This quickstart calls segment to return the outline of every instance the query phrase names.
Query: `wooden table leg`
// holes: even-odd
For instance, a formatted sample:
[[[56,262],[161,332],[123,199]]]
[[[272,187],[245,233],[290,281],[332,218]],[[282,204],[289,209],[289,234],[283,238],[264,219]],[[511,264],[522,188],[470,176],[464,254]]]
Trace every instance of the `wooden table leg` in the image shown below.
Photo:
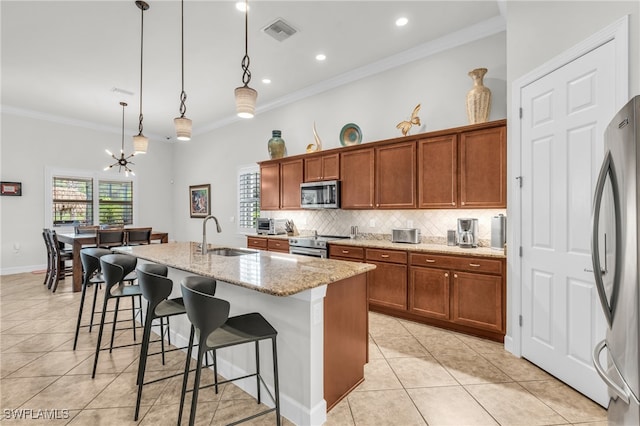
[[[82,243],[79,241],[74,241],[72,254],[73,258],[73,264],[72,268],[73,274],[73,291],[77,292],[81,291],[82,287],[82,266],[80,256],[80,252],[82,248]]]

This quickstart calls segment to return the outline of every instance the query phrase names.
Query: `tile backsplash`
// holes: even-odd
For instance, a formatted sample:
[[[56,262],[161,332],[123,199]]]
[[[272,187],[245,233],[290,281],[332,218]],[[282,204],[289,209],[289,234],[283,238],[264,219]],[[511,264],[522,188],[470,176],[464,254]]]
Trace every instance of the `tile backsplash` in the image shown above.
[[[395,228],[419,228],[423,238],[442,238],[446,240],[447,230],[457,228],[457,218],[477,218],[479,225],[479,240],[491,240],[491,218],[499,214],[507,214],[505,209],[490,209],[464,210],[460,209],[442,210],[355,210],[327,209],[325,210],[282,211],[262,212],[263,217],[292,219],[299,232],[312,231],[316,230],[319,234],[332,235],[349,235],[351,225],[357,225],[360,233],[381,234],[391,234],[391,230]]]

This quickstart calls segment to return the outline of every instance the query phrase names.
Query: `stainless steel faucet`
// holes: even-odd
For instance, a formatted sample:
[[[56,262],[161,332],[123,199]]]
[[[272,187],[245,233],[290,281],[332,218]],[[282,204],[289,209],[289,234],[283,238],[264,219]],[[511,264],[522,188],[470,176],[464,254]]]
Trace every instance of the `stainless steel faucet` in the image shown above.
[[[207,254],[207,248],[206,227],[207,222],[210,218],[214,220],[216,224],[216,229],[219,234],[222,230],[217,219],[217,218],[212,215],[209,215],[204,218],[203,223],[203,237],[201,249],[201,253],[204,254],[202,255]]]

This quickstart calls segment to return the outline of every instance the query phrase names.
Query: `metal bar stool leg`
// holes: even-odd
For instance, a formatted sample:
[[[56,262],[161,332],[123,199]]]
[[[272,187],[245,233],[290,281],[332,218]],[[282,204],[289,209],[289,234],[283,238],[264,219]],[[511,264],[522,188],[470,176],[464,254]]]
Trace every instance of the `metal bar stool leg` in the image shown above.
[[[273,362],[274,380],[275,404],[276,414],[276,418],[277,426],[281,426],[280,404],[279,395],[279,387],[278,372],[277,357],[276,338],[274,337],[271,339],[272,343],[272,356]]]
[[[117,318],[119,309],[120,298],[116,298],[116,302],[115,307],[114,316],[113,320],[111,337],[110,342],[110,346],[109,353],[112,353],[113,345],[114,340],[115,336],[117,322]]]
[[[91,316],[89,327],[89,331],[91,334],[92,330],[92,327],[94,323],[95,310],[97,301],[97,299],[99,284],[96,284],[94,290],[94,299],[93,297]]]
[[[83,309],[86,293],[86,285],[83,285],[82,288],[81,298],[80,303],[77,321],[74,340],[73,348],[74,352],[76,350],[79,333],[83,311]]]
[[[94,357],[94,363],[92,373],[92,379],[95,378],[100,349],[105,320],[106,313],[108,306],[108,298],[105,294],[101,316],[101,320],[98,335],[96,346],[96,351]]]
[[[181,394],[179,412],[178,416],[177,425],[180,426],[184,409],[184,404],[186,396],[188,379],[193,346],[195,334],[195,327],[191,326],[190,336],[188,346],[185,364]]]

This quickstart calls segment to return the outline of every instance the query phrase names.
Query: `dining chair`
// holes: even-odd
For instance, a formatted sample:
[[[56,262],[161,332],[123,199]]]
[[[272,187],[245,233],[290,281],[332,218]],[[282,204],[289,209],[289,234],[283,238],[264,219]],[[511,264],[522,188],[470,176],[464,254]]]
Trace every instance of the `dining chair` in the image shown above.
[[[126,242],[126,235],[124,229],[99,229],[96,233],[96,246],[100,248],[110,248],[120,246],[124,246]]]
[[[143,228],[129,228],[125,230],[126,234],[126,245],[130,246],[135,245],[142,245],[151,244],[152,227],[145,227]]]
[[[75,234],[92,234],[96,233],[99,228],[99,226],[95,225],[78,225],[74,227],[74,230]]]
[[[56,231],[49,229],[47,235],[50,251],[51,249],[51,272],[47,286],[47,288],[52,290],[55,294],[60,279],[64,279],[64,277],[72,275],[72,268],[65,263],[73,260],[72,251],[62,249],[58,240],[57,237]]]
[[[42,234],[46,249],[47,253],[47,266],[44,280],[42,285],[48,285],[51,278],[51,275],[53,270],[53,266],[52,261],[53,255],[49,240],[49,229],[44,227]],[[50,288],[50,286],[47,287]]]

